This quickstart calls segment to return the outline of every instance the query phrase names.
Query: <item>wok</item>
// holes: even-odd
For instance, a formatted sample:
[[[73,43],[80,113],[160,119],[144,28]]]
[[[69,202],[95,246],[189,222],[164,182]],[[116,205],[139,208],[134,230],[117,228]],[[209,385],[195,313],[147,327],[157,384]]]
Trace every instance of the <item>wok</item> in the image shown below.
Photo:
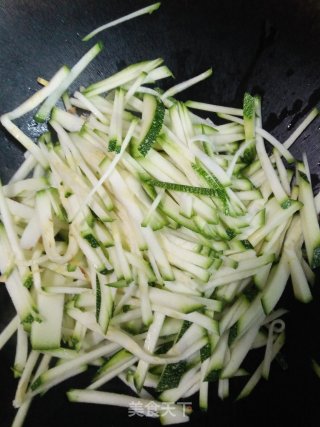
[[[196,0],[163,1],[161,8],[151,16],[145,16],[111,29],[95,38],[104,41],[105,49],[83,73],[75,86],[98,80],[133,62],[162,56],[179,82],[213,66],[214,76],[180,95],[181,100],[192,99],[241,108],[243,94],[245,90],[262,95],[264,127],[281,140],[285,140],[295,126],[320,99],[320,58],[319,53],[320,31],[320,2],[316,0]],[[151,3],[144,0],[77,0],[73,1],[25,0],[0,0],[0,114],[11,110],[38,88],[36,77],[50,78],[62,64],[73,65],[94,42],[82,43],[81,38],[95,27]],[[210,425],[229,427],[238,425],[257,426],[319,426],[320,380],[316,378],[311,369],[311,357],[320,356],[319,340],[319,283],[315,283],[315,301],[306,307],[294,301],[289,286],[281,302],[291,312],[286,315],[287,339],[283,354],[288,366],[284,371],[277,363],[273,364],[270,381],[261,381],[251,397],[237,403],[231,398],[224,402],[218,401],[214,384],[211,391],[209,412],[205,414],[197,411],[197,399],[192,403],[195,411],[189,426]],[[72,386],[80,387],[87,385],[87,376],[81,376],[54,389],[34,401],[25,423],[25,427],[76,426],[88,425],[92,426],[159,425],[158,421],[136,416],[129,418],[126,409],[68,403],[64,392]],[[0,426],[9,426],[14,414],[11,403],[16,385],[11,370],[14,354],[14,340],[0,352]],[[293,152],[299,159],[303,151],[307,152],[313,176],[313,185],[318,187],[320,153],[319,148],[319,120],[315,120],[294,145]],[[5,183],[23,159],[23,150],[1,129],[0,134],[0,176]],[[4,288],[0,284],[0,331],[11,317],[12,309]],[[30,113],[19,122],[25,132],[36,138],[44,128],[35,124]],[[115,380],[112,384],[112,390],[126,392]]]

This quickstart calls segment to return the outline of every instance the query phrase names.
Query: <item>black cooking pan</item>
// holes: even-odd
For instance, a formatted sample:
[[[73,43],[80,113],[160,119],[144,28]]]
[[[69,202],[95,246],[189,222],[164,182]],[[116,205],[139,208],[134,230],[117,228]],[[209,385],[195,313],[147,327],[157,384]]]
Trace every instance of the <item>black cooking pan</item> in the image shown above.
[[[214,72],[213,77],[182,94],[181,99],[192,99],[240,108],[245,90],[262,95],[264,126],[278,138],[283,141],[309,110],[320,101],[320,2],[316,0],[192,0],[163,0],[161,9],[150,16],[144,16],[103,33],[97,37],[104,41],[105,49],[81,76],[77,84],[89,84],[131,63],[162,56],[179,82],[212,67]],[[62,64],[73,65],[94,42],[83,43],[80,38],[97,26],[149,4],[144,0],[55,0],[0,0],[0,114],[15,107],[38,88],[36,77],[50,78]],[[189,426],[212,425],[219,427],[243,426],[281,426],[285,425],[310,427],[319,425],[320,383],[311,370],[311,356],[320,358],[319,317],[319,292],[316,283],[314,291],[315,301],[306,307],[294,301],[289,287],[281,303],[291,311],[287,316],[287,341],[283,353],[288,368],[284,370],[278,364],[274,364],[269,382],[261,382],[250,398],[236,403],[231,398],[224,402],[218,401],[214,384],[212,388],[209,411],[205,414],[198,412],[196,398],[193,403],[195,412]],[[59,386],[33,402],[25,426],[32,427],[92,426],[158,425],[158,421],[137,417],[129,417],[125,409],[67,403],[64,392],[72,386],[82,387],[87,384],[85,376]],[[0,353],[0,426],[9,426],[14,414],[11,405],[16,385],[10,369],[13,363],[14,345],[12,340]],[[319,120],[315,121],[299,139],[293,148],[294,154],[300,158],[303,151],[307,152],[316,188],[318,183],[320,154]],[[22,160],[23,150],[1,129],[0,134],[0,176],[3,181],[7,181]],[[11,319],[12,309],[4,288],[0,284],[0,329]],[[20,120],[21,129],[36,138],[44,128],[35,124],[31,114]],[[126,392],[117,382],[112,382],[112,391]]]

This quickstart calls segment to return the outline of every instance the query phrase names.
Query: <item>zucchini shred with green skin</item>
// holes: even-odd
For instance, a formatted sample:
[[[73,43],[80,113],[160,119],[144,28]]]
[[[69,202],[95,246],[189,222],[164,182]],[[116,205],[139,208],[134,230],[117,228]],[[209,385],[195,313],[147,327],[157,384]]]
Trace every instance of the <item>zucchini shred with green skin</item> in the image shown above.
[[[284,344],[282,311],[276,308],[290,276],[296,298],[306,303],[312,299],[313,270],[320,265],[320,231],[307,160],[294,163],[295,174],[285,168],[280,150],[268,156],[263,137],[260,98],[245,93],[243,109],[232,109],[189,101],[185,104],[148,86],[171,74],[159,59],[131,65],[118,73],[90,86],[74,96],[63,95],[73,108],[69,111],[60,110],[51,103],[77,75],[79,68],[73,68],[58,88],[52,84],[43,96],[36,97],[1,118],[1,122],[31,152],[8,185],[0,185],[0,270],[17,315],[0,334],[0,348],[17,332],[15,375],[21,376],[13,404],[18,410],[14,426],[22,425],[32,399],[57,384],[85,371],[90,364],[98,370],[87,389],[68,391],[69,401],[130,406],[130,397],[96,390],[116,376],[137,395],[145,407],[153,401],[157,415],[163,424],[189,421],[189,413],[181,413],[181,406],[174,404],[176,415],[163,414],[165,402],[177,402],[198,392],[200,409],[208,409],[209,382],[217,382],[219,398],[227,398],[233,378],[249,376],[243,368],[248,352],[265,346],[265,355],[257,369],[245,384],[238,398],[247,397],[261,377],[268,377],[270,366]],[[42,135],[37,144],[21,132],[17,134],[12,120],[41,104],[41,118],[53,108],[50,123],[56,132]],[[230,115],[222,126],[193,113],[192,108]],[[85,60],[88,64],[102,47],[97,46]],[[179,92],[178,86],[168,90],[167,94]],[[81,69],[87,64],[80,61]]]

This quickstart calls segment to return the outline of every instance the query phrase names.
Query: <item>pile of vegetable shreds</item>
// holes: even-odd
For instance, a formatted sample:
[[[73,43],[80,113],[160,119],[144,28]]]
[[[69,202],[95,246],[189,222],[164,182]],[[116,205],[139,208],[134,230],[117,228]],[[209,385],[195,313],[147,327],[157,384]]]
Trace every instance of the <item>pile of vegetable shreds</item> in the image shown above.
[[[268,378],[271,363],[284,345],[284,322],[279,318],[287,311],[276,307],[290,276],[295,296],[304,303],[312,299],[309,285],[314,283],[314,269],[320,265],[320,234],[317,215],[320,209],[320,195],[314,199],[306,154],[298,162],[287,150],[319,112],[315,108],[283,145],[262,127],[260,98],[246,93],[242,109],[225,107],[191,101],[184,103],[174,98],[176,94],[210,75],[211,70],[164,92],[157,88],[157,81],[172,75],[161,59],[137,63],[70,96],[66,90],[102,48],[96,43],[73,68],[62,67],[42,89],[17,108],[1,117],[1,124],[27,149],[25,159],[8,184],[0,187],[0,271],[17,314],[0,334],[0,349],[15,333],[17,341],[13,375],[19,379],[14,404],[18,410],[13,426],[21,426],[33,398],[69,378],[82,373],[91,365],[97,370],[88,388],[67,392],[70,401],[123,406],[138,405],[143,412],[151,404],[163,425],[187,421],[190,410],[176,403],[197,393],[201,410],[208,409],[208,382],[217,382],[219,398],[229,396],[229,385],[234,377],[243,377],[244,386],[238,398],[246,397],[262,377]],[[35,119],[44,122],[50,117],[49,128],[35,143],[12,122],[40,105]],[[248,352],[265,347],[263,359],[252,374],[243,368]],[[98,390],[116,376],[128,387],[129,396]],[[217,114],[226,124],[218,125],[195,114],[193,110],[201,110],[201,116]],[[164,411],[164,402],[172,403],[171,411]],[[65,109],[55,106],[62,96]],[[267,154],[266,143],[272,146],[271,155]]]

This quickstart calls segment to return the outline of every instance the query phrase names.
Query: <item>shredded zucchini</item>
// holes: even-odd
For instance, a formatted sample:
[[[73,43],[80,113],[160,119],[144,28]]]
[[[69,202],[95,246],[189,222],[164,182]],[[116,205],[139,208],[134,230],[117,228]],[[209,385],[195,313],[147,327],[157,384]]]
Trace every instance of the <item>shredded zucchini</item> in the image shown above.
[[[162,405],[199,392],[199,406],[206,411],[209,403],[209,382],[218,382],[218,397],[225,399],[236,376],[240,382],[248,373],[243,367],[248,355],[257,348],[266,347],[259,365],[238,397],[246,397],[262,377],[268,378],[272,362],[284,344],[284,322],[278,317],[286,312],[277,308],[290,276],[295,297],[306,304],[312,299],[313,268],[320,266],[319,195],[314,199],[307,157],[296,163],[296,173],[287,169],[282,157],[289,162],[295,161],[288,149],[302,131],[319,114],[314,109],[283,146],[263,128],[260,98],[245,92],[242,109],[191,101],[183,103],[172,96],[211,75],[212,69],[161,92],[156,81],[173,75],[159,59],[137,63],[69,95],[69,87],[103,47],[99,42],[71,69],[62,67],[45,86],[19,107],[1,117],[1,124],[29,151],[24,162],[6,185],[0,185],[0,274],[17,313],[0,333],[0,349],[17,333],[14,375],[20,378],[13,404],[18,410],[14,425],[22,425],[33,398],[58,384],[83,372],[92,364],[96,372],[86,390],[71,389],[68,393],[69,401],[124,406],[140,402],[144,411],[153,403],[155,413],[165,425],[188,421],[190,412],[175,404],[176,417],[166,414]],[[12,122],[41,104],[35,118],[43,122],[51,115],[51,131],[44,133],[36,143]],[[136,397],[96,390],[113,378],[118,378],[136,393]],[[96,29],[83,39],[88,40],[102,30],[157,9],[159,2]],[[193,113],[191,109],[220,114],[226,123],[218,125]],[[275,146],[274,154],[268,156],[265,141]],[[55,106],[61,97],[66,111]]]

